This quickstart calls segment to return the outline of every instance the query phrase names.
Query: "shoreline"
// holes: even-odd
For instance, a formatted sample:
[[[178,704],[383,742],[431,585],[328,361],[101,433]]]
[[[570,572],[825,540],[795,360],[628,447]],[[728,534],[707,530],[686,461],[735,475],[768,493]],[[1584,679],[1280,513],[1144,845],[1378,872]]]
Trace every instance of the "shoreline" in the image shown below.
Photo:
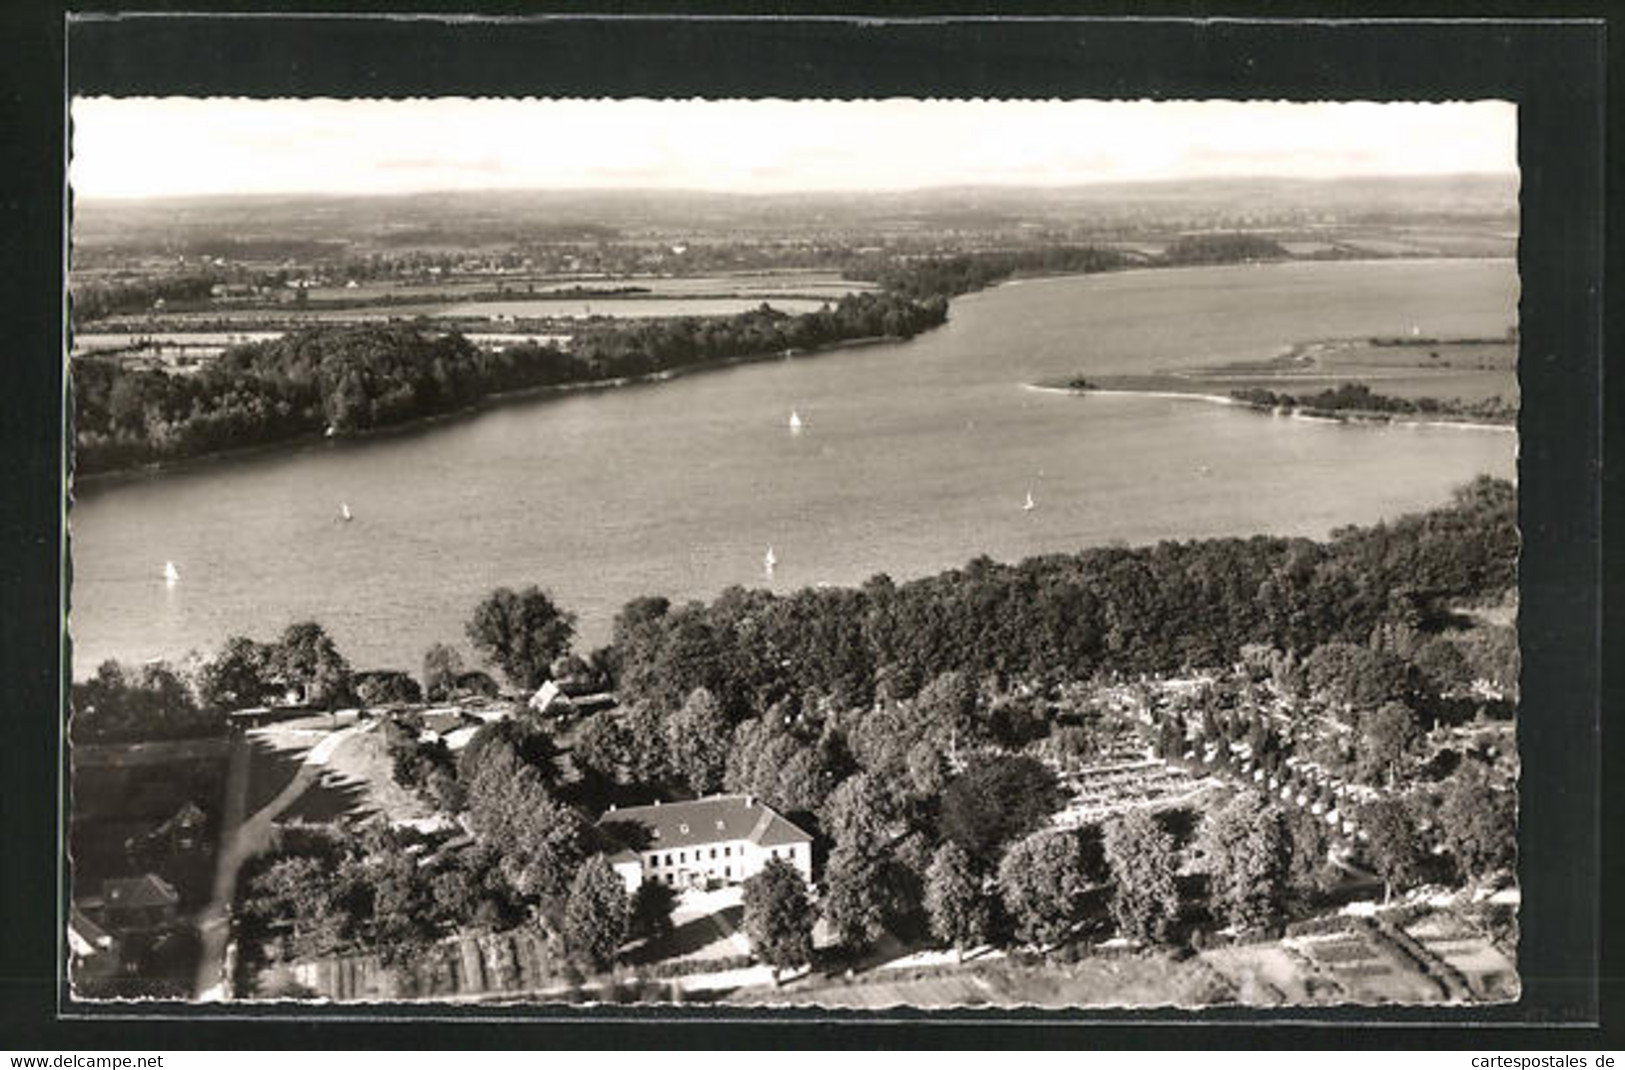
[[[392,434],[424,429],[437,423],[470,416],[490,407],[550,396],[655,384],[699,373],[776,359],[795,359],[837,351],[908,341],[895,336],[866,336],[804,349],[780,350],[729,357],[630,376],[531,386],[487,393],[460,407],[333,437],[322,431],[311,431],[281,439],[83,474],[70,467],[70,489],[82,486],[97,488],[225,461],[242,459],[276,451],[295,452],[321,446],[363,441]]]
[[[1316,410],[1268,408],[1232,397],[1193,391],[1133,389],[1119,388],[1077,388],[1060,384],[1022,383],[1026,390],[1072,396],[1087,396],[1091,395],[1189,400],[1244,409],[1257,413],[1316,423],[1348,425],[1357,424],[1428,427],[1517,433],[1516,423],[1500,423],[1466,419],[1415,418],[1415,414],[1400,414],[1371,411],[1323,412]]]
[[[328,441],[353,441],[387,433],[405,431],[476,412],[487,405],[582,390],[605,389],[659,382],[704,370],[783,357],[789,358],[905,340],[888,336],[873,336],[839,341],[803,350],[782,350],[721,359],[629,377],[527,387],[485,394],[458,408],[331,438],[321,431],[312,431],[272,441],[87,473],[70,470],[72,486],[94,487],[183,470],[193,465],[252,456],[274,450],[308,449]],[[1102,271],[1020,273],[950,299],[948,304],[1014,284],[1127,273],[1178,271],[1199,267],[1238,266],[1201,264],[1177,265],[1136,264]],[[1034,390],[1062,393],[1091,393],[1198,399],[1225,405],[1248,404],[1229,397],[1183,391],[1115,390],[1078,390],[1058,384],[1022,384]],[[1515,430],[1515,426],[1477,422],[1378,419],[1388,414],[1374,414],[1368,422],[1404,423],[1427,426],[1467,427],[1494,430]],[[1429,257],[1376,257],[1370,259],[1406,262],[1498,258],[1433,256]],[[1319,262],[1288,259],[1250,265],[1309,263]],[[1356,417],[1327,417],[1322,422],[1355,422]],[[1312,420],[1316,417],[1292,413],[1292,418]],[[1349,258],[1348,263],[1367,262],[1365,258]]]

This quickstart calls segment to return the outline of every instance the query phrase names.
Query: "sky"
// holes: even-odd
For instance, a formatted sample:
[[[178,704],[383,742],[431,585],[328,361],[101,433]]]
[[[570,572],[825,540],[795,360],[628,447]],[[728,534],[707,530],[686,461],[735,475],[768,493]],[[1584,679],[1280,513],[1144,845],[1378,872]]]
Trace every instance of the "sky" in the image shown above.
[[[116,198],[243,193],[386,193],[486,189],[686,189],[769,193],[907,189],[968,185],[1074,185],[1103,182],[1246,176],[1307,177],[1516,172],[1516,108],[1508,102],[1366,103],[1009,101],[724,101],[431,99],[427,100],[303,100],[75,98],[70,181],[80,198]]]

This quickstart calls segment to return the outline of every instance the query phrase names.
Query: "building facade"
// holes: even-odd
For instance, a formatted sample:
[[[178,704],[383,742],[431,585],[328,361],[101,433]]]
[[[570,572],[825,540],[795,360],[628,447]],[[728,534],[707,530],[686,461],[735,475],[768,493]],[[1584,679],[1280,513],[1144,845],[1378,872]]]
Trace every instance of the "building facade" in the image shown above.
[[[760,872],[770,860],[781,859],[796,868],[806,882],[812,879],[812,836],[751,795],[716,795],[690,801],[611,809],[599,822],[598,829],[618,847],[609,858],[631,893],[645,882],[656,882],[678,890],[740,883]]]

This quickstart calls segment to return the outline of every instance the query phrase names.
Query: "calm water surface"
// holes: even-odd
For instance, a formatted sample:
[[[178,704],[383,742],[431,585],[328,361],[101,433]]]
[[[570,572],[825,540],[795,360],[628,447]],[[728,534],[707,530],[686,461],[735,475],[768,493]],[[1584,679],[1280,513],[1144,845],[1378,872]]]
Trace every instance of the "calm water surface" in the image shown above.
[[[580,616],[583,646],[604,642],[614,611],[639,594],[708,598],[732,583],[787,591],[815,583],[854,584],[882,570],[901,580],[960,565],[981,552],[1003,560],[1103,543],[1265,532],[1322,536],[1332,527],[1429,507],[1477,473],[1515,474],[1515,435],[1457,428],[1341,426],[1278,418],[1191,400],[1046,394],[1021,384],[1076,372],[1126,372],[1262,356],[1307,338],[1396,333],[1500,334],[1516,319],[1517,278],[1510,260],[1301,264],[1148,272],[1024,282],[956,300],[949,325],[907,343],[726,368],[655,385],[526,400],[394,435],[197,465],[164,474],[83,487],[73,514],[75,676],[114,656],[128,661],[214,651],[233,632],[268,638],[294,619],[322,620],[357,667],[416,667],[428,643],[450,640],[467,650],[462,627],[476,601],[494,585],[540,583]],[[771,579],[762,567],[769,544],[780,562]],[[182,579],[166,587],[164,561],[173,559]],[[792,410],[805,421],[798,435],[786,427]],[[340,502],[349,502],[355,521],[339,521]],[[1030,488],[1037,508],[1020,508]]]

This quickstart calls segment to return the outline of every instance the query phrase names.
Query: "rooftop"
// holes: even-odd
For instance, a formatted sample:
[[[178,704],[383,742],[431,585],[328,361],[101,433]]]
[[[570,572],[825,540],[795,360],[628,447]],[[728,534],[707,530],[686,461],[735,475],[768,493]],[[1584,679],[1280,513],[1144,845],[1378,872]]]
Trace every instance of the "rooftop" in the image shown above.
[[[736,794],[711,796],[695,800],[613,809],[601,816],[598,827],[628,847],[638,850],[681,848],[726,841],[746,840],[763,848],[811,842],[810,835],[753,796]],[[631,851],[625,851],[615,857],[631,858]]]
[[[68,933],[70,945],[76,955],[86,956],[110,949],[114,942],[113,937],[88,917],[76,904],[70,909]]]
[[[162,878],[150,873],[138,877],[109,879],[103,882],[103,903],[107,908],[137,909],[175,905],[179,900],[179,895],[175,888]]]

